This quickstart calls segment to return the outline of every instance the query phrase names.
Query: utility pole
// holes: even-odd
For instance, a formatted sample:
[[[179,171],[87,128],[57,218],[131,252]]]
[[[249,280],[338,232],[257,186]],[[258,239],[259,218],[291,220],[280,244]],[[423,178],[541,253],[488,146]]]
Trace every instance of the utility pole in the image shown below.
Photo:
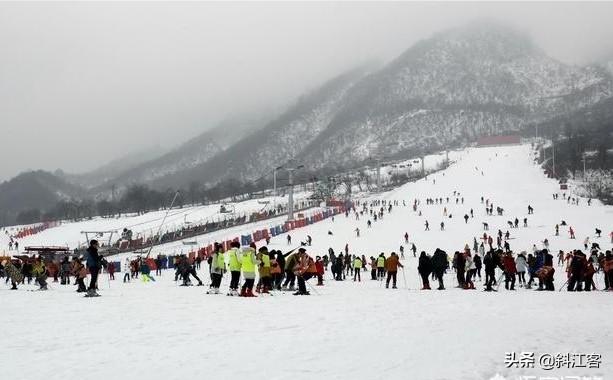
[[[583,166],[583,180],[585,180],[586,174],[586,156],[585,151],[582,156]]]
[[[273,169],[273,209],[276,209],[277,187],[276,174],[278,170],[282,169],[283,167],[284,166],[279,166]]]
[[[421,168],[422,176],[425,176],[425,156],[424,154],[421,158]]]
[[[288,193],[288,219],[286,220],[290,221],[294,220],[294,216],[293,214],[294,210],[293,197],[293,172],[304,167],[303,165],[300,165],[296,167],[285,168],[288,172],[288,184],[289,188]]]
[[[381,191],[380,176],[380,170],[381,164],[380,166],[380,161],[378,158],[376,162],[377,168],[377,191],[379,192]]]
[[[552,140],[552,170],[554,178],[555,178],[556,174],[555,165],[555,146],[553,138]]]

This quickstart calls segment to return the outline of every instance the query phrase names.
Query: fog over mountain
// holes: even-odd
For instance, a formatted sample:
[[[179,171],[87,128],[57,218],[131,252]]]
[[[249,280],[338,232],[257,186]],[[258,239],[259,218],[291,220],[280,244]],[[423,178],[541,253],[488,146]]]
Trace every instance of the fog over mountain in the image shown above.
[[[544,72],[532,78],[564,80],[579,75],[586,90],[575,102],[593,102],[607,91],[590,86],[607,82],[598,71],[585,65],[609,56],[613,49],[613,28],[609,19],[613,11],[612,3],[314,3],[81,3],[1,3],[0,8],[0,45],[4,54],[0,64],[0,129],[4,143],[0,151],[0,180],[7,180],[25,170],[56,170],[74,174],[116,167],[118,177],[123,166],[104,165],[121,157],[128,157],[124,169],[145,165],[138,176],[162,184],[173,179],[174,169],[192,170],[244,136],[262,130],[296,108],[304,94],[315,94],[333,78],[329,101],[311,107],[310,120],[329,121],[334,128],[322,127],[314,157],[324,157],[348,133],[342,131],[349,125],[364,134],[370,117],[386,118],[399,114],[391,109],[417,97],[428,108],[439,95],[432,85],[416,88],[412,78],[395,69],[401,64],[412,73],[419,72],[418,47],[404,54],[418,42],[479,20],[503,24],[521,32],[536,47],[518,67],[526,68],[537,62],[561,71],[553,77]],[[548,83],[529,82],[523,87],[510,87],[501,98],[484,84],[476,93],[446,92],[445,107],[464,96],[475,103],[497,101],[531,110],[534,104],[516,101],[527,93],[538,97],[557,91]],[[187,158],[177,158],[176,147],[191,149],[190,141],[208,131],[232,131],[236,124],[239,135],[230,133],[228,143],[208,149],[207,157],[197,152]],[[469,120],[481,120],[485,125],[493,114],[502,124],[513,123],[513,111],[481,112],[469,107],[463,114]],[[450,110],[416,115],[425,125],[455,119]],[[164,158],[164,171],[155,166],[154,177],[147,174],[148,158]],[[102,170],[92,180],[82,176],[92,187],[113,176],[113,171]],[[366,118],[348,111],[362,104],[374,112]],[[491,72],[498,84],[512,67]],[[364,151],[342,154],[347,159],[363,159]],[[379,94],[367,105],[361,97],[363,92]],[[388,124],[389,131],[412,129],[409,122],[402,127]],[[143,160],[130,159],[135,152],[147,152]],[[231,123],[232,120],[258,120],[252,123]],[[367,72],[353,70],[369,63]],[[392,91],[395,99],[387,98],[387,91]],[[463,67],[469,74],[475,67]],[[546,105],[555,111],[556,103]]]

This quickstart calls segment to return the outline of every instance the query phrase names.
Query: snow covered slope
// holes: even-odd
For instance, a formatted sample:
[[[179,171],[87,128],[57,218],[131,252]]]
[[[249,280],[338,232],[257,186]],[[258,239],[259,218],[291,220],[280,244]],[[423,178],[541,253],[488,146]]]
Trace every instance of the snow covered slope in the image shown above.
[[[608,327],[613,300],[610,293],[539,292],[522,289],[492,293],[455,289],[454,274],[445,275],[446,291],[418,291],[417,260],[409,254],[399,275],[399,290],[386,289],[363,272],[362,283],[332,281],[327,273],[325,286],[312,289],[310,297],[295,297],[287,293],[249,299],[206,295],[201,287],[176,287],[173,272],[167,271],[153,283],[107,281],[106,275],[100,280],[102,298],[83,299],[70,288],[51,283],[51,291],[42,292],[10,291],[4,285],[0,289],[3,310],[0,321],[4,328],[0,356],[9,359],[3,363],[3,377],[14,379],[26,378],[32,362],[44,363],[46,379],[65,379],[86,364],[88,380],[137,377],[158,380],[181,378],[266,379],[489,379],[498,374],[509,380],[524,376],[609,376],[613,371],[613,354]],[[370,198],[397,200],[402,204],[367,229],[367,219],[341,216],[291,232],[295,242],[310,233],[314,245],[307,248],[312,255],[324,255],[330,246],[338,251],[348,242],[351,253],[369,256],[398,250],[406,231],[419,250],[430,252],[439,246],[451,254],[482,234],[481,221],[490,223],[490,232],[506,228],[507,219],[528,217],[528,227],[511,230],[511,248],[516,251],[530,248],[547,237],[553,250],[580,248],[586,235],[608,250],[608,239],[594,237],[594,227],[600,227],[605,235],[613,229],[613,208],[582,200],[577,207],[551,197],[558,190],[556,182],[545,178],[532,159],[529,145],[473,149],[457,153],[454,166],[427,179]],[[504,362],[506,352],[565,353],[595,353],[603,355],[600,369],[576,368],[547,371],[536,369],[506,369]],[[505,216],[485,216],[481,196],[504,208]],[[569,240],[566,228],[555,238],[554,225],[564,218],[577,232],[577,240]],[[425,205],[426,197],[450,197],[450,205]],[[285,235],[274,238],[269,248],[287,250]],[[445,206],[454,217],[445,219],[445,231],[438,230]],[[556,267],[556,288],[566,281],[562,268]],[[413,199],[421,199],[421,217],[409,207]],[[475,217],[465,223],[461,216],[473,208]],[[452,191],[459,191],[465,202],[456,204]],[[423,222],[430,221],[432,231],[424,232]],[[528,203],[535,209],[534,215],[526,215]],[[209,280],[204,267],[199,276]],[[361,237],[355,236],[354,228],[360,227]],[[221,288],[228,289],[227,275]],[[595,280],[602,289],[600,273]]]
[[[230,177],[251,182],[293,157],[305,165],[305,170],[316,171],[321,169],[346,168],[363,162],[373,155],[396,157],[412,153],[428,153],[442,150],[449,146],[466,146],[482,136],[509,132],[518,133],[539,123],[586,108],[613,95],[613,76],[601,67],[567,65],[548,56],[525,35],[509,28],[483,22],[438,33],[414,45],[384,67],[367,73],[359,70],[341,75],[302,99],[293,107],[259,131],[246,137],[222,153],[184,172],[171,173],[155,181],[153,185],[160,187],[184,184],[186,178],[199,177],[215,182]]]
[[[135,239],[140,235],[147,237],[155,235],[167,211],[161,210],[140,215],[131,215],[114,218],[106,218],[98,217],[88,220],[77,222],[64,222],[59,226],[51,228],[37,234],[28,236],[18,240],[21,247],[44,245],[52,245],[67,246],[73,249],[86,244],[85,237],[80,231],[115,231],[113,242],[120,238],[123,228],[132,229]],[[234,204],[234,213],[220,214],[220,204],[189,207],[171,210],[163,224],[162,233],[178,230],[191,224],[203,224],[207,221],[218,221],[235,216],[240,216],[251,213],[271,210],[275,204],[286,206],[288,202],[287,195],[261,198]],[[12,253],[5,251],[9,241],[9,236],[2,232],[0,236],[0,254]],[[310,193],[296,192],[294,196],[294,201],[297,206],[308,197]],[[15,234],[22,226],[12,226],[5,229],[11,234]],[[104,244],[108,243],[104,239],[109,239],[107,234],[101,240]]]

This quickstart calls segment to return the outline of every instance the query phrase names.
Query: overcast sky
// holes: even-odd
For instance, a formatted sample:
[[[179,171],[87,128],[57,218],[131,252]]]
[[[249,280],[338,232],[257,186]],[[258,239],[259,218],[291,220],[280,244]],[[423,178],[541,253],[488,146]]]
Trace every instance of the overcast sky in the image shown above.
[[[370,60],[388,61],[418,41],[438,31],[484,18],[500,20],[527,32],[552,56],[568,63],[581,64],[613,53],[613,3],[311,3],[139,3],[128,4],[108,3],[0,3],[0,129],[2,141],[0,148],[0,180],[5,180],[26,169],[63,169],[69,173],[90,170],[127,153],[156,145],[172,147],[200,133],[226,117],[261,110],[281,109],[294,101],[297,96],[348,69]]]

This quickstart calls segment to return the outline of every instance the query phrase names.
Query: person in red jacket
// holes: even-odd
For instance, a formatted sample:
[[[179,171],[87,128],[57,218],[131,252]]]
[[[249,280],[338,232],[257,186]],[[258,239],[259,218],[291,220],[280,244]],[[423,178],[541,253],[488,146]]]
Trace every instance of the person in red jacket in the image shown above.
[[[515,290],[514,286],[516,279],[515,280],[516,272],[516,264],[511,251],[508,251],[503,258],[503,264],[505,276],[505,288],[508,290]],[[508,286],[510,282],[510,287]]]
[[[115,268],[114,264],[111,262],[109,262],[107,266],[107,271],[109,275],[109,280],[115,280],[114,276]]]
[[[316,257],[315,265],[318,281],[317,286],[323,286],[324,266],[320,256]]]

